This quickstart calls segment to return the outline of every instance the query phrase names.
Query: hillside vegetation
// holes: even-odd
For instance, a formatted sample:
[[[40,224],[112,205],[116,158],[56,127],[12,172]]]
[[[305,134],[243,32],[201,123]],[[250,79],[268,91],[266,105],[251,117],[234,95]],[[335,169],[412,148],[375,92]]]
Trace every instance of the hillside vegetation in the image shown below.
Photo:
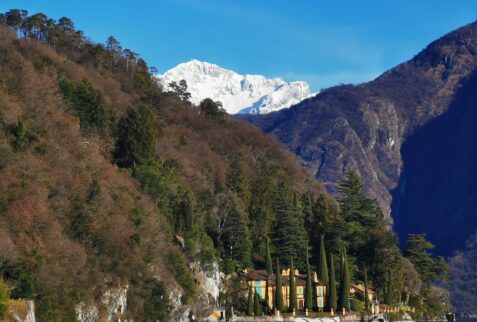
[[[227,188],[226,178],[232,162],[243,168],[243,179],[252,181],[261,166],[274,180],[285,179],[295,191],[320,191],[319,185],[311,180],[293,156],[283,150],[278,143],[251,126],[231,120],[214,121],[175,96],[163,93],[153,80],[145,63],[132,52],[127,57],[112,37],[106,46],[90,43],[67,17],[54,24],[42,15],[26,16],[20,11],[13,10],[0,18],[5,27],[0,30],[0,162],[1,266],[6,282],[13,286],[12,297],[36,299],[39,321],[76,321],[75,306],[81,301],[96,304],[106,288],[129,285],[128,314],[138,320],[170,313],[170,308],[154,308],[154,296],[168,296],[168,292],[181,287],[184,291],[183,301],[194,300],[195,285],[185,259],[173,240],[184,240],[189,260],[197,259],[211,265],[217,258],[216,212],[224,210],[223,204],[233,203],[245,221],[244,202]],[[130,133],[133,125],[138,125],[137,133]],[[147,129],[144,120],[153,126]]]
[[[199,270],[213,270],[217,262],[222,272],[233,273],[247,267],[264,268],[267,240],[271,240],[271,253],[285,267],[292,258],[299,269],[305,268],[305,243],[310,242],[312,267],[319,266],[320,239],[323,234],[328,252],[337,257],[346,247],[353,281],[360,281],[367,269],[374,288],[392,304],[404,296],[422,313],[429,314],[442,309],[431,289],[431,283],[446,273],[442,262],[429,256],[426,241],[418,236],[410,242],[408,260],[400,253],[394,234],[385,228],[384,217],[376,202],[364,194],[360,178],[351,171],[340,186],[340,199],[336,201],[326,195],[322,188],[278,142],[252,126],[230,118],[218,103],[206,98],[198,107],[189,104],[186,83],[175,84],[173,92],[164,92],[156,83],[146,62],[129,49],[123,49],[115,37],[109,37],[105,45],[90,42],[65,16],[56,22],[41,14],[29,16],[25,11],[12,10],[0,16],[0,146],[0,267],[6,284],[12,287],[10,297],[35,299],[38,321],[75,321],[79,302],[98,305],[102,318],[108,314],[101,304],[102,294],[112,287],[129,287],[126,317],[141,321],[177,319],[181,311],[176,298],[200,317],[215,302],[202,293],[193,275]],[[231,299],[239,313],[245,304],[239,293]],[[232,302],[221,299],[228,306]]]

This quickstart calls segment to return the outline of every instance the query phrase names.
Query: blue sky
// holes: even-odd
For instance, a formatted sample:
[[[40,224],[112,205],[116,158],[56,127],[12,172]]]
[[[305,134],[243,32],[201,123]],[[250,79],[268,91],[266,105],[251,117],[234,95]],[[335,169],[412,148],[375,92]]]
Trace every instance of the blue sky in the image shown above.
[[[28,9],[30,13],[42,12],[56,19],[66,15],[95,42],[103,42],[110,35],[114,35],[123,46],[141,54],[150,66],[155,66],[162,72],[180,63],[194,58],[214,63],[241,73],[261,74],[271,77],[282,77],[289,81],[306,80],[314,91],[340,83],[361,82],[372,79],[384,71],[412,57],[430,42],[454,29],[477,19],[477,0],[446,1],[434,0],[327,0],[272,0],[137,0],[133,1],[67,0],[1,0],[0,9],[6,11],[12,8]]]

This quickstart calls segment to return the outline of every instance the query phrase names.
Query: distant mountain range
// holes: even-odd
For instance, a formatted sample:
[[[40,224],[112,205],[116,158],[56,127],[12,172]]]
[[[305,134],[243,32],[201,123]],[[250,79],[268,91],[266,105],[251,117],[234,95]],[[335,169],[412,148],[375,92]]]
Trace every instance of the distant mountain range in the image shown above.
[[[221,102],[226,111],[230,114],[264,114],[290,107],[290,106],[298,103],[304,99],[313,96],[307,83],[299,81],[297,82],[287,82],[281,78],[269,79],[261,75],[241,75],[233,71],[225,69],[217,65],[196,60],[192,60],[181,64],[167,71],[163,74],[156,77],[166,90],[172,81],[178,82],[183,79],[187,82],[188,90],[191,94],[191,102],[196,105],[205,98],[209,98]]]

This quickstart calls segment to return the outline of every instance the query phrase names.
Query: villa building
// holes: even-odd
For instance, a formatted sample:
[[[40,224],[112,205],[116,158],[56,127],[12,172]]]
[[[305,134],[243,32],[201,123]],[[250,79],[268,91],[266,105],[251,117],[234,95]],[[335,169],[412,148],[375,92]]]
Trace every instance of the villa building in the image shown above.
[[[243,276],[251,288],[253,292],[257,292],[261,300],[265,301],[266,299],[269,308],[273,308],[275,299],[276,279],[275,274],[269,275],[268,276],[265,270],[253,270],[243,272]],[[326,304],[325,300],[326,288],[326,284],[318,279],[318,278],[315,272],[312,277],[313,297],[313,306],[318,308],[318,310],[322,311]],[[296,269],[294,273],[297,298],[297,303],[298,309],[303,309],[305,306],[305,296],[306,274],[302,274]],[[290,304],[290,269],[286,269],[281,271],[282,290],[284,305],[289,308]]]

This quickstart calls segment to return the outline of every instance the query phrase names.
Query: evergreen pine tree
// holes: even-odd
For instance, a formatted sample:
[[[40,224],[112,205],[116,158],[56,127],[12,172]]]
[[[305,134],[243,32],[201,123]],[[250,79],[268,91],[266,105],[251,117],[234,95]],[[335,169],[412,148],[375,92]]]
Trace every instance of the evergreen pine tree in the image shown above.
[[[368,315],[369,309],[369,299],[368,288],[367,275],[367,271],[365,267],[364,272],[364,287],[365,289],[364,298],[365,296],[364,300],[365,314]]]
[[[308,242],[305,243],[306,264],[306,268],[307,274],[305,292],[305,308],[309,310],[310,312],[313,308],[313,298],[312,281],[311,270],[309,262]]]
[[[336,311],[337,307],[337,295],[336,280],[334,264],[333,256],[330,252],[329,255],[329,284],[327,292],[328,294],[328,301],[327,305],[329,310],[333,309],[333,311]]]
[[[251,256],[251,244],[246,215],[240,210],[235,202],[231,202],[228,210],[226,216],[222,234],[224,257],[228,259],[233,260],[241,264],[242,267],[246,267],[250,264]]]
[[[278,187],[275,196],[274,204],[273,204],[276,215],[276,223],[273,236],[274,245],[281,250],[277,255],[281,261],[287,261],[292,256],[295,260],[300,259],[300,249],[302,249],[306,235],[303,224],[300,223],[299,215],[288,197],[289,195],[284,183],[278,184]]]
[[[270,242],[268,236],[266,239],[266,267],[267,275],[270,276],[273,274],[272,260],[271,256],[270,247]]]
[[[253,245],[254,249],[260,249],[263,241],[258,237],[263,236],[272,236],[272,223],[274,219],[272,202],[273,198],[272,171],[265,161],[261,161],[257,167],[257,172],[250,189],[251,195],[248,211],[251,225],[251,234],[253,237]]]
[[[419,274],[419,276],[423,283],[423,287],[426,291],[430,290],[432,282],[438,280],[445,281],[448,276],[448,268],[443,257],[432,258],[430,252],[434,247],[434,245],[425,239],[425,234],[410,234],[407,239],[405,251],[405,255],[413,264]]]
[[[277,258],[276,265],[276,271],[275,275],[276,279],[275,303],[275,307],[277,311],[283,312],[284,305],[282,287],[281,273],[279,265],[279,261]]]
[[[154,157],[155,145],[158,134],[157,124],[152,113],[147,107],[141,106],[139,110],[129,109],[126,116],[125,116],[119,121],[117,130],[118,138],[116,143],[115,158],[116,163],[122,167],[129,167],[140,164]]]
[[[342,254],[342,270],[340,284],[340,294],[339,298],[340,302],[340,308],[342,309],[346,309],[346,311],[350,311],[349,302],[350,280],[348,262],[346,254],[346,251],[343,247]]]
[[[77,87],[72,102],[75,108],[80,121],[80,125],[82,130],[88,131],[95,128],[100,131],[104,130],[108,121],[107,116],[104,99],[100,91],[95,89],[87,79],[83,79]]]
[[[253,287],[249,286],[248,298],[247,307],[247,316],[251,316],[254,315],[254,297],[253,293],[252,288]]]
[[[321,280],[328,285],[329,284],[328,267],[326,257],[326,252],[325,248],[324,235],[321,235],[320,243],[319,256],[318,275],[320,279]]]
[[[363,189],[363,184],[361,179],[354,171],[349,171],[344,179],[337,188],[339,194],[338,199],[340,205],[342,222],[342,238],[346,241],[349,246],[347,253],[356,259],[359,266],[372,264],[375,252],[375,240],[373,237],[378,232],[384,233],[385,229],[385,225],[383,221],[383,215],[375,200],[367,197]],[[373,229],[374,233],[370,233]]]
[[[295,270],[294,265],[293,258],[290,258],[290,289],[289,302],[290,300],[289,309],[292,313],[293,309],[297,309],[297,293],[295,279]]]
[[[255,290],[254,299],[254,316],[261,316],[262,314],[262,308],[259,296],[257,292]]]

